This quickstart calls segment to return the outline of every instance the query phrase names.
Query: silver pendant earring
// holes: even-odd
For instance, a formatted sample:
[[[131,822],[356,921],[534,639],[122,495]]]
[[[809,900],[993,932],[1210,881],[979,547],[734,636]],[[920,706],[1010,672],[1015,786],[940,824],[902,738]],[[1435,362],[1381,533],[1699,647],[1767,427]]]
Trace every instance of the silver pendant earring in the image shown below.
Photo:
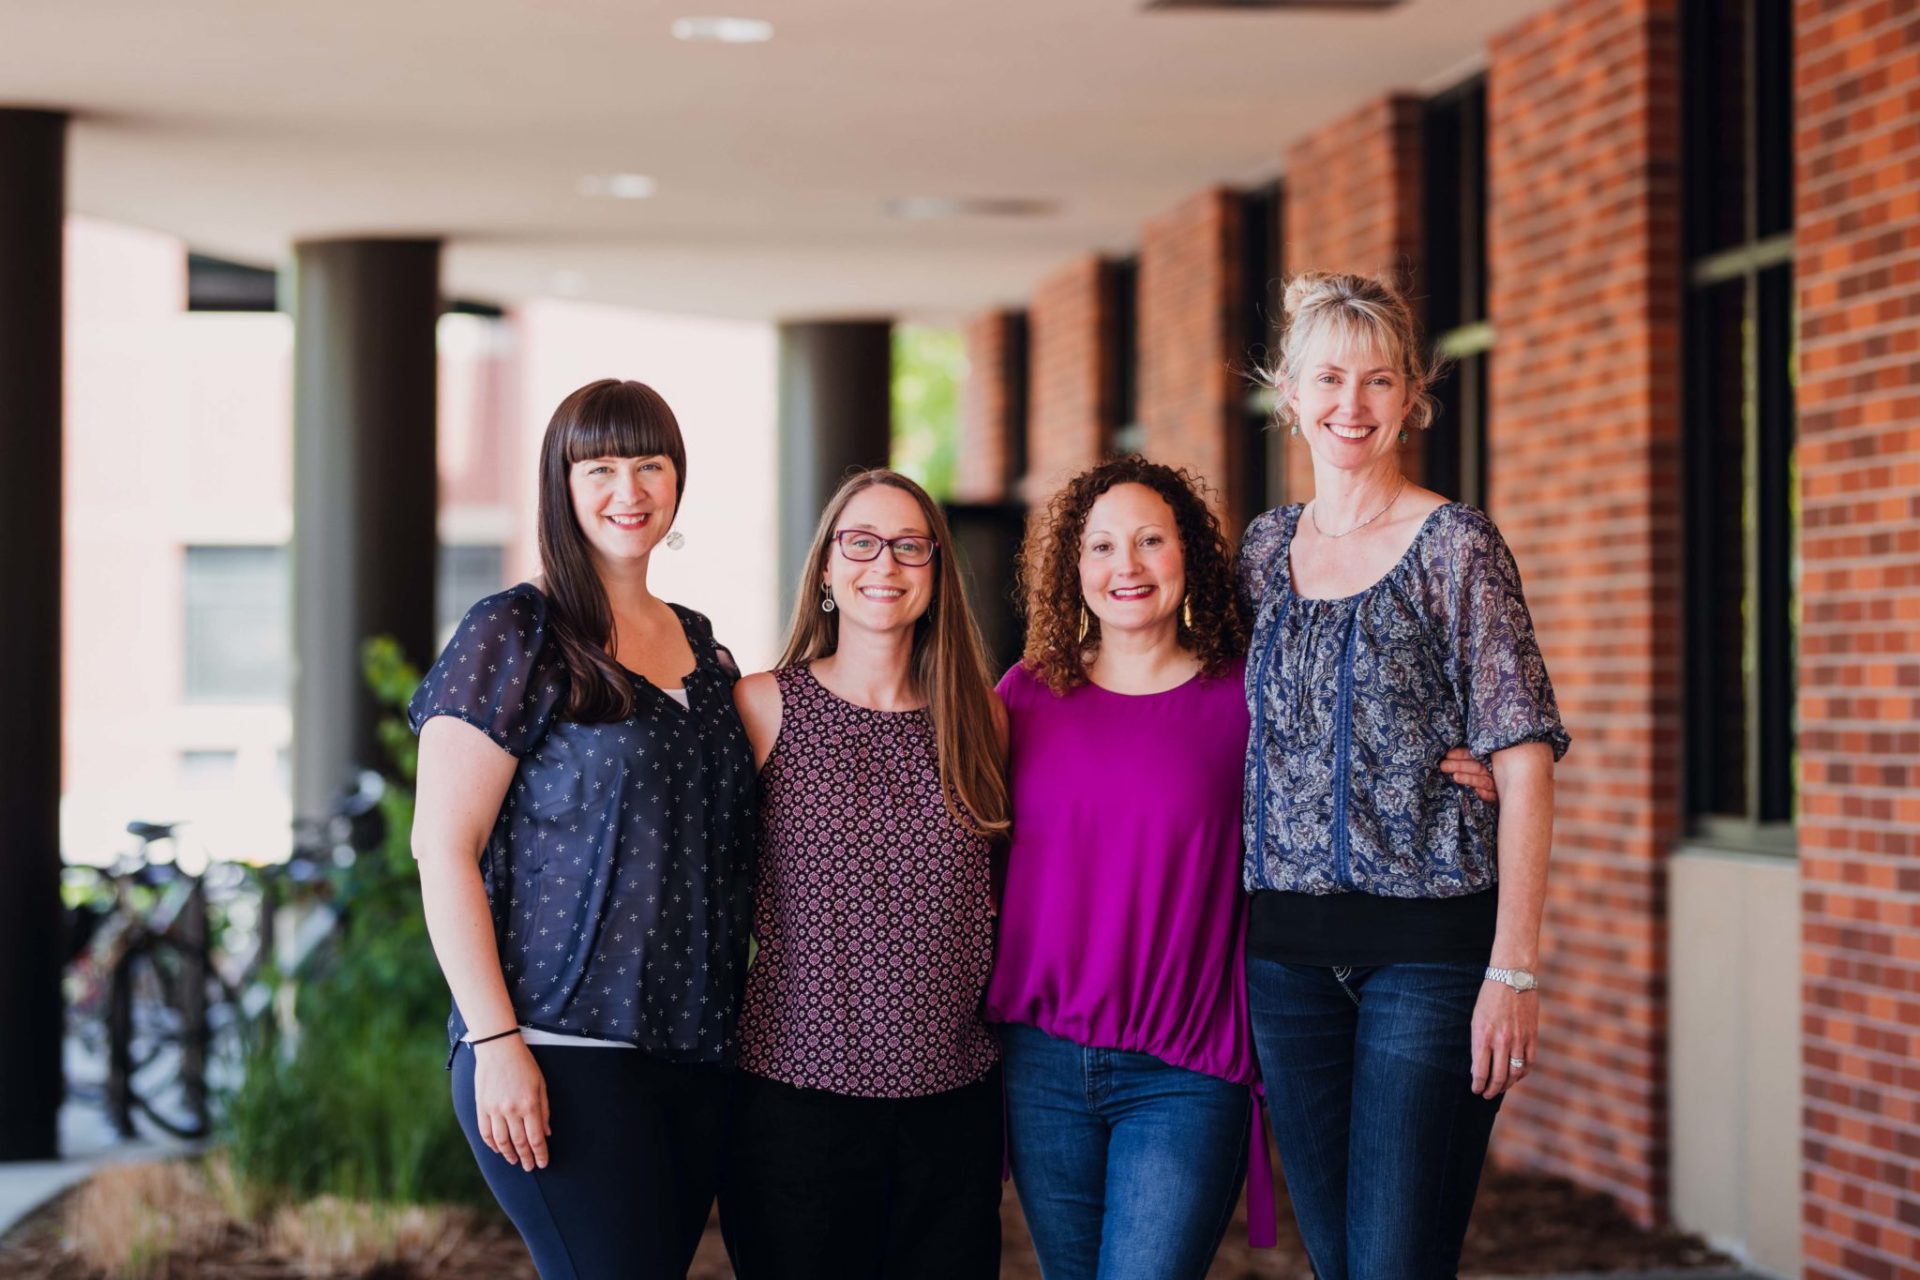
[[[664,540],[665,547],[677,551],[685,545],[685,538],[681,532],[674,530],[669,533]]]
[[[832,613],[836,607],[829,587],[823,584],[821,588],[822,596],[820,608],[823,613]]]
[[[1290,437],[1298,438],[1301,434],[1300,427],[1297,422],[1290,427],[1289,431]]]

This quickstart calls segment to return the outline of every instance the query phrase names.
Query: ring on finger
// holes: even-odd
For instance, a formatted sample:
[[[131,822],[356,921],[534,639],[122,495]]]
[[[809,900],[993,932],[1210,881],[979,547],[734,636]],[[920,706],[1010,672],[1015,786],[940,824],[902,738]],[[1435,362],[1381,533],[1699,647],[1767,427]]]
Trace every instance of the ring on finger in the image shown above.
[[[1509,1064],[1512,1069],[1517,1070],[1523,1070],[1527,1065],[1526,1060],[1520,1057],[1515,1056],[1509,1058]]]

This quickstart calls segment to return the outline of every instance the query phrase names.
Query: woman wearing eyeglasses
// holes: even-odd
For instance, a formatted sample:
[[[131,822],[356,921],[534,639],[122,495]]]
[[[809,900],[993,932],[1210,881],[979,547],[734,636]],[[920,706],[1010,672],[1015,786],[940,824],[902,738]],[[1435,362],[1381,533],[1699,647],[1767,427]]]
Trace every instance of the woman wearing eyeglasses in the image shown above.
[[[998,1274],[1002,1117],[996,1041],[979,1016],[993,957],[990,841],[1007,828],[1002,716],[953,560],[944,515],[917,483],[878,469],[849,479],[827,505],[810,549],[786,648],[775,670],[742,679],[734,696],[760,770],[762,839],[755,903],[757,957],[749,971],[740,1023],[733,1124],[721,1197],[722,1226],[735,1270],[742,1279],[988,1280]]]

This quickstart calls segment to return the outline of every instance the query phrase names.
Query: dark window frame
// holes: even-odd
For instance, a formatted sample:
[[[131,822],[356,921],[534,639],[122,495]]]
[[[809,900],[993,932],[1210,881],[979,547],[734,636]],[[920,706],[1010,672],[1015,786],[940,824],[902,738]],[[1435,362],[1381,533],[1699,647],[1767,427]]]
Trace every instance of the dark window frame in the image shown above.
[[[1691,156],[1716,156],[1711,174],[1686,164],[1682,234],[1687,266],[1685,307],[1686,597],[1686,804],[1693,840],[1724,847],[1792,855],[1798,803],[1795,748],[1797,547],[1794,468],[1796,324],[1793,277],[1791,115],[1791,18],[1766,0],[1687,0],[1682,29],[1684,144]],[[1739,608],[1726,598],[1727,530],[1737,524]],[[1729,738],[1722,702],[1737,688],[1741,731]],[[1728,441],[1738,430],[1738,467],[1727,467]],[[1723,679],[1737,657],[1737,682]]]
[[[1140,452],[1144,448],[1145,432],[1139,414],[1140,340],[1138,299],[1139,263],[1137,255],[1108,261],[1104,266],[1104,282],[1109,304],[1108,329],[1110,385],[1106,399],[1110,418],[1105,431],[1105,455],[1111,457]]]

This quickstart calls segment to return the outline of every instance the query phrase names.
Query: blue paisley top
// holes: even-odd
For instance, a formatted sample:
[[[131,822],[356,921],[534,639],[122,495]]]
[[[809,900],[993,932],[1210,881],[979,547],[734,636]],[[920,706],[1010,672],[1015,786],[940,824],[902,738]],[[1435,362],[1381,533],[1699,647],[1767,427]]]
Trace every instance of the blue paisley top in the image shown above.
[[[1290,505],[1257,516],[1243,539],[1237,571],[1243,604],[1254,625],[1245,686],[1252,722],[1243,787],[1244,884],[1248,889],[1330,894],[1356,891],[1393,898],[1453,898],[1485,890],[1496,882],[1495,809],[1439,772],[1436,764],[1453,745],[1464,743],[1478,757],[1531,740],[1550,742],[1557,761],[1569,746],[1509,549],[1493,523],[1470,505],[1452,503],[1432,512],[1399,562],[1367,591],[1340,599],[1305,599],[1294,593],[1288,551],[1303,507]]]

